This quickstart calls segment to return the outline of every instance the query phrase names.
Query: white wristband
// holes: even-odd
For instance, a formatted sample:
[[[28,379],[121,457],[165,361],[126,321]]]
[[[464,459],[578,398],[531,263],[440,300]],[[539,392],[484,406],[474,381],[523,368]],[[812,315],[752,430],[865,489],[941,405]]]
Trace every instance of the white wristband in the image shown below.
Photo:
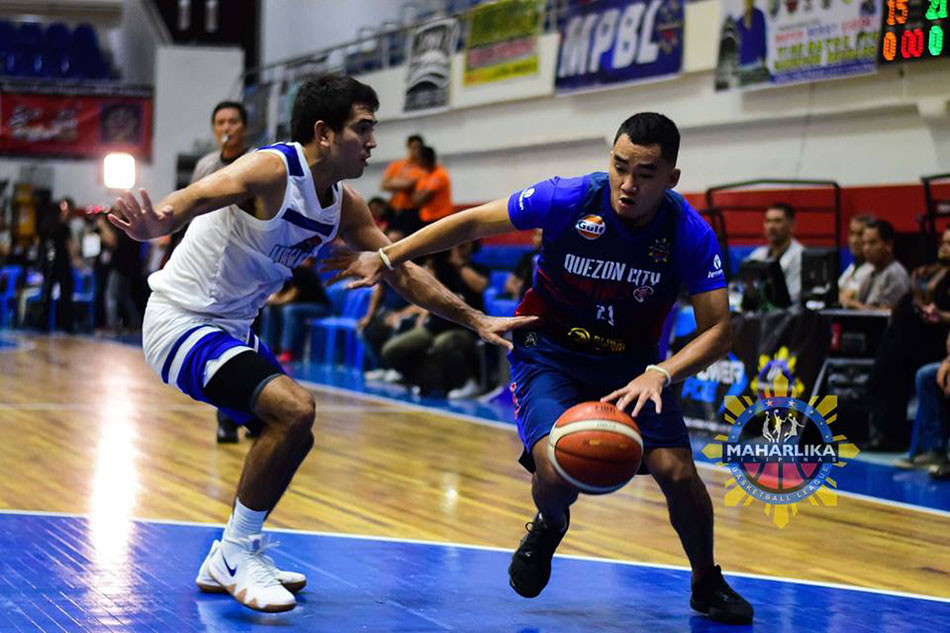
[[[381,247],[377,252],[382,261],[388,270],[393,271],[394,267],[389,258],[385,253]]]
[[[672,378],[670,372],[661,366],[651,364],[646,367],[644,371],[648,371],[652,370],[660,373],[664,375],[665,379],[663,387],[670,385],[672,381]]]

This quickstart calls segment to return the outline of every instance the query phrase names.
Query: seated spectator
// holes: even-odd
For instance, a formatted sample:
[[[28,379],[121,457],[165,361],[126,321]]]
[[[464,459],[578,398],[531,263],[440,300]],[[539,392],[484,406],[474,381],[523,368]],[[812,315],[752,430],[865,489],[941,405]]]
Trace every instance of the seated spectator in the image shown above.
[[[847,308],[878,311],[889,313],[910,288],[910,282],[906,269],[894,257],[894,246],[895,232],[893,226],[885,220],[878,220],[865,227],[862,236],[863,250],[866,261],[871,264],[872,270],[859,289],[855,299],[844,299],[841,305]]]
[[[436,153],[433,148],[426,146],[421,149],[420,163],[422,168],[422,173],[416,182],[413,194],[413,199],[419,209],[420,220],[423,225],[431,223],[451,214],[454,210],[451,195],[451,183],[448,171],[437,163]]]
[[[378,196],[370,198],[367,204],[376,225],[381,230],[386,232],[392,219],[392,211],[385,199]]]
[[[451,398],[460,398],[475,395],[480,387],[474,379],[476,363],[476,337],[470,330],[424,312],[419,316],[413,329],[393,337],[383,346],[382,357],[387,365],[397,370],[414,389],[423,395],[446,394]],[[474,244],[465,243],[432,257],[429,264],[440,282],[464,299],[468,304],[480,311],[483,307],[483,292],[489,282],[488,270],[469,261]]]
[[[764,228],[767,245],[760,246],[749,255],[748,259],[755,261],[765,261],[778,260],[784,276],[792,307],[799,304],[801,295],[801,263],[804,246],[794,238],[795,224],[795,213],[792,206],[783,202],[778,202],[769,206],[765,211]]]
[[[287,281],[282,289],[269,297],[267,304],[261,314],[260,330],[262,338],[281,363],[286,363],[301,359],[307,321],[328,315],[331,309],[330,304],[319,278],[313,269],[313,260],[308,258],[299,266],[292,271],[292,277]]]
[[[905,412],[913,390],[915,372],[925,365],[939,361],[944,342],[950,332],[950,273],[950,230],[944,232],[936,263],[915,269],[913,289],[897,300],[891,312],[889,323],[878,347],[868,384],[871,405],[869,450],[902,449],[907,447],[909,431]]]
[[[947,456],[948,438],[947,400],[950,395],[950,339],[947,343],[948,356],[941,362],[927,364],[917,371],[915,379],[918,401],[908,456],[897,460],[894,465],[900,468],[929,468],[935,477],[950,476]]]
[[[505,281],[504,294],[513,299],[521,299],[532,284],[537,257],[540,252],[542,240],[542,232],[539,228],[532,232],[532,243],[533,249],[523,255],[513,271],[509,273]]]
[[[863,246],[863,231],[868,225],[876,220],[873,215],[859,215],[852,218],[849,224],[848,241],[853,260],[838,279],[839,297],[839,303],[843,302],[845,298],[850,299],[855,299],[863,281],[871,274],[872,266],[864,259]]]

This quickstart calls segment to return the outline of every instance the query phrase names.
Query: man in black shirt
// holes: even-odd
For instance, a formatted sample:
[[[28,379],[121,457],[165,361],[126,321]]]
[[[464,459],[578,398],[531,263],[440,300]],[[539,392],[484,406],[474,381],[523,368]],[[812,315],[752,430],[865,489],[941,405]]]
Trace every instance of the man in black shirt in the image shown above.
[[[74,212],[75,204],[71,198],[64,197],[48,215],[39,232],[40,240],[40,263],[44,278],[43,295],[43,327],[49,322],[54,286],[58,283],[60,291],[58,307],[56,314],[57,326],[69,333],[74,333],[75,327],[72,296],[74,291],[73,266],[75,262],[78,266],[79,255],[76,244],[72,237],[68,224],[69,216]]]

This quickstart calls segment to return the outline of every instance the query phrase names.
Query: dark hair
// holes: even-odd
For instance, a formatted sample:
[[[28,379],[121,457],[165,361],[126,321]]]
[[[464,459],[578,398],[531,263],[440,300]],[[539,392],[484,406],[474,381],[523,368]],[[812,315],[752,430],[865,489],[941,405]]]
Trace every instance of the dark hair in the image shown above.
[[[868,226],[872,224],[877,221],[877,217],[872,214],[860,214],[852,217],[850,221],[856,221]]]
[[[374,196],[367,201],[367,207],[375,203],[381,204],[385,207],[389,206],[387,200],[379,196]]]
[[[436,151],[430,146],[422,146],[420,153],[421,162],[426,165],[435,166],[437,158]]]
[[[766,211],[774,209],[781,210],[788,220],[795,220],[795,212],[793,207],[789,203],[783,202],[775,202],[767,206]]]
[[[217,104],[212,112],[211,121],[213,125],[217,112],[224,109],[235,109],[238,111],[243,124],[247,126],[247,111],[245,107],[242,103],[235,101],[222,101]]]
[[[883,241],[893,243],[896,234],[893,225],[887,221],[882,219],[878,219],[866,225],[866,228],[872,228],[877,230],[880,236]]]
[[[314,139],[314,126],[317,121],[323,121],[335,132],[342,131],[344,124],[349,117],[354,103],[369,106],[375,112],[379,106],[378,97],[372,88],[348,76],[337,74],[330,74],[306,81],[300,86],[293,103],[291,119],[291,140],[304,144],[308,143]]]
[[[407,137],[406,144],[407,146],[413,143],[413,142],[417,142],[423,145],[425,144],[422,135],[414,134]]]
[[[676,164],[680,142],[680,134],[674,122],[664,115],[651,112],[643,112],[631,116],[621,124],[615,136],[614,145],[623,134],[628,136],[632,142],[638,145],[647,145],[660,144],[662,157],[672,164]]]

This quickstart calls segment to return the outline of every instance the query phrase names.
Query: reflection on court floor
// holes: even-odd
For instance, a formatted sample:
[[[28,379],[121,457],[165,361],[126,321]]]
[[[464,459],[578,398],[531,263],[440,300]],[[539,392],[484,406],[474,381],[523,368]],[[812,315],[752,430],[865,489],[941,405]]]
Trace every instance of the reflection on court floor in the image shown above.
[[[730,577],[731,584],[757,607],[754,627],[729,627],[709,622],[688,609],[688,572],[681,569],[558,556],[551,584],[538,600],[522,600],[508,587],[506,569],[510,552],[495,549],[277,530],[277,564],[307,573],[310,584],[298,597],[298,608],[285,614],[260,614],[243,608],[226,595],[201,594],[192,582],[197,565],[221,529],[209,525],[135,521],[103,522],[72,516],[0,512],[0,631],[202,631],[215,632],[292,630],[296,631],[417,633],[442,631],[536,633],[587,631],[622,632],[742,631],[757,630],[771,633],[810,631],[950,631],[950,601],[751,577]]]

